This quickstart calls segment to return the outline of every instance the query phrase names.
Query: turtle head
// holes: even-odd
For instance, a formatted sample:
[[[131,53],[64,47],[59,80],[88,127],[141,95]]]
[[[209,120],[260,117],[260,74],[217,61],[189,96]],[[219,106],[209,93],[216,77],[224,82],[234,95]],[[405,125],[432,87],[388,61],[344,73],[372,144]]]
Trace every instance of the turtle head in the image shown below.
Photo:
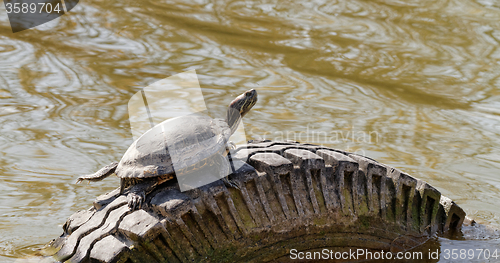
[[[238,111],[241,117],[242,117],[256,104],[257,100],[257,92],[255,89],[251,89],[242,94],[237,97],[230,103],[229,107]]]
[[[257,100],[257,92],[255,89],[251,89],[240,95],[233,100],[228,107],[226,121],[231,129],[231,134],[233,134],[237,128],[238,125],[242,117],[248,113],[252,107],[256,104]]]

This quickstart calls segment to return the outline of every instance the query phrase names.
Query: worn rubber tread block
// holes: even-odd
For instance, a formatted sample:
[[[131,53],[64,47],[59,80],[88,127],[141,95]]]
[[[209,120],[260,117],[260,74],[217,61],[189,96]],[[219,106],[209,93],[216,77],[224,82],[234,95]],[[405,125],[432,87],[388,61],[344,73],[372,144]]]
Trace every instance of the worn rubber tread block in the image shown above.
[[[156,246],[158,250],[165,259],[163,262],[181,263],[179,262],[181,262],[178,257],[174,254],[173,250],[166,244],[166,241],[162,240],[163,238],[159,236],[152,242]]]
[[[63,227],[64,233],[69,235],[73,233],[76,229],[87,222],[94,215],[95,211],[90,209],[88,210],[81,210],[69,217]]]
[[[167,258],[165,258],[154,242],[142,242],[140,243],[141,247],[140,249],[143,250],[156,260],[158,262],[167,262]]]
[[[95,199],[93,203],[94,208],[97,210],[101,209],[101,208],[106,206],[114,200],[115,200],[119,193],[120,189],[119,187],[110,192],[100,196]]]
[[[306,184],[307,188],[308,198],[309,202],[311,203],[316,214],[320,213],[320,209],[318,199],[317,192],[320,192],[321,200],[324,200],[323,197],[325,189],[326,179],[324,176],[325,161],[321,157],[310,151],[301,149],[288,149],[284,151],[284,156],[297,166],[300,167],[301,173],[304,174]],[[319,178],[316,178],[312,175],[319,171]],[[317,187],[318,183],[319,180],[320,188]]]
[[[114,263],[123,262],[128,259],[129,248],[126,244],[122,242],[113,235],[109,235],[98,241],[93,247],[90,253],[90,262],[101,262]]]
[[[148,250],[146,250],[142,244],[138,244],[138,245],[133,247],[130,252],[129,254],[129,258],[134,262],[141,263],[147,262],[148,263],[161,263],[154,257],[152,256]]]
[[[156,194],[151,200],[150,203],[153,211],[167,218],[177,218],[186,213],[194,209],[194,207],[191,200],[187,194],[182,192],[176,187],[170,187]]]
[[[357,163],[339,162],[339,166],[335,173],[336,181],[338,182],[338,186],[337,190],[339,194],[340,203],[342,208],[343,214],[346,216],[351,216],[356,217],[355,200],[357,200],[356,196],[358,192],[358,174],[359,172]],[[359,185],[362,189],[367,187],[364,185]]]
[[[359,165],[359,176],[358,180],[365,182],[365,187],[358,187],[357,192],[354,197],[354,201],[359,214],[362,210],[360,207],[363,202],[366,202],[370,213],[380,214],[385,217],[385,211],[380,209],[385,207],[385,182],[382,178],[387,176],[387,170],[377,162],[371,159],[355,154],[350,154],[349,157],[356,161]],[[367,200],[362,200],[366,196]],[[356,185],[359,183],[355,182],[353,183]],[[366,191],[366,195],[362,194]]]
[[[95,243],[107,236],[115,233],[121,220],[129,213],[130,213],[130,209],[126,203],[120,207],[111,211],[106,219],[104,224],[100,227],[94,230],[90,233],[82,238],[81,239],[75,253],[69,260],[72,262],[80,262],[86,260],[90,253]]]
[[[174,252],[179,259],[183,262],[193,262],[197,257],[197,253],[194,248],[192,244],[190,244],[188,239],[184,235],[184,234],[179,228],[176,222],[169,220],[165,220],[161,222],[163,223],[167,232],[163,233],[163,237],[166,241],[169,246]]]
[[[440,200],[440,204],[441,206],[442,204],[445,215],[445,221],[441,222],[443,224],[443,228],[442,231],[447,231],[451,229],[460,229],[463,223],[466,216],[466,214],[462,208],[461,208],[453,201],[451,199],[444,196],[441,196]]]
[[[406,225],[407,230],[411,229],[411,225],[413,221],[414,214],[412,209],[415,198],[416,188],[418,181],[417,179],[405,173],[398,170],[393,170],[390,174],[391,178],[395,181],[397,198],[396,196],[396,221],[402,225]]]
[[[344,178],[346,173],[355,173],[358,169],[358,164],[351,158],[341,152],[330,150],[319,150],[315,153],[324,159],[325,163],[325,175],[326,185],[325,198],[327,201],[327,208],[331,213],[342,208],[347,215],[349,207],[346,205],[345,196],[342,196],[339,190],[344,189],[345,182]]]
[[[417,186],[417,191],[419,192],[421,201],[420,206],[420,221],[421,231],[427,230],[431,233],[436,232],[438,227],[437,220],[439,205],[441,198],[441,193],[436,189],[425,182],[419,179]]]
[[[224,232],[228,240],[232,240],[241,238],[241,235],[245,233],[246,231],[241,220],[240,216],[236,210],[233,200],[229,191],[221,181],[216,181],[218,182],[214,182],[214,187],[211,187],[207,192],[210,194],[203,194],[205,203],[213,213],[217,219],[220,227]]]
[[[167,247],[171,249],[175,257],[171,258],[168,259],[173,261],[177,260],[176,259],[183,263],[191,261],[188,255],[187,249],[185,248],[181,248],[181,244],[178,240],[174,240],[172,235],[171,234],[168,230],[161,232],[159,238],[156,238],[159,240]],[[169,227],[173,227],[176,225],[168,219],[164,219],[161,221],[165,228]]]
[[[81,226],[68,237],[62,247],[55,256],[58,261],[64,261],[70,258],[76,251],[81,239],[104,224],[106,219],[110,212],[121,207],[122,206],[127,203],[125,196],[120,196],[99,212],[94,214],[85,224]]]
[[[231,175],[232,180],[237,184],[240,189],[241,193],[241,197],[243,198],[244,203],[248,210],[253,220],[256,225],[261,225],[262,223],[260,219],[257,214],[256,209],[252,201],[248,192],[247,185],[248,182],[251,181],[255,182],[255,181],[258,176],[257,172],[256,172],[255,168],[248,164],[239,160],[235,160],[236,167],[240,167],[236,172],[236,173]]]
[[[143,210],[137,210],[125,216],[118,226],[118,230],[133,240],[145,241],[149,241],[157,237],[155,236],[160,233],[161,228],[164,228],[162,223],[158,219],[147,212]]]
[[[255,213],[255,220],[258,229],[264,227],[266,228],[271,226],[271,222],[267,210],[270,209],[267,205],[266,207],[267,202],[264,194],[261,182],[263,176],[265,176],[265,173],[259,173],[252,167],[254,171],[251,178],[245,181],[244,187],[242,190],[242,194],[247,207],[252,207]]]
[[[195,215],[195,218],[199,216],[196,208],[190,198],[186,193],[182,193],[179,189],[172,187],[155,195],[151,201],[151,208],[157,213],[169,219],[169,221],[177,225],[177,229],[181,231],[194,250],[199,254],[203,254],[205,250],[204,247],[194,236],[183,220],[182,217],[191,213]],[[203,224],[200,227],[206,236],[208,233]],[[163,228],[163,225],[159,224],[157,228]],[[149,232],[156,232],[160,230]],[[191,252],[188,257],[192,255]]]
[[[280,178],[284,175],[291,174],[293,171],[293,166],[291,162],[285,158],[277,154],[273,153],[259,153],[250,157],[250,163],[255,167],[257,171],[268,174],[278,198],[283,214],[286,219],[290,219],[291,217],[289,209],[283,190],[283,184],[289,182],[282,182]],[[273,214],[270,219],[274,220],[274,214],[268,206],[267,210],[269,214]],[[263,181],[258,181],[259,184]]]

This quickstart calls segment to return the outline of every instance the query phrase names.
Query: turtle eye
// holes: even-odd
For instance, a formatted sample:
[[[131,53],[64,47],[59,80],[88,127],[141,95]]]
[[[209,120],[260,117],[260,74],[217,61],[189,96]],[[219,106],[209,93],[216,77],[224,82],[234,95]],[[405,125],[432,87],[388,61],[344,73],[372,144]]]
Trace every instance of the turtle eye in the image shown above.
[[[246,96],[250,96],[254,90],[252,89],[253,90],[246,91],[245,94]]]

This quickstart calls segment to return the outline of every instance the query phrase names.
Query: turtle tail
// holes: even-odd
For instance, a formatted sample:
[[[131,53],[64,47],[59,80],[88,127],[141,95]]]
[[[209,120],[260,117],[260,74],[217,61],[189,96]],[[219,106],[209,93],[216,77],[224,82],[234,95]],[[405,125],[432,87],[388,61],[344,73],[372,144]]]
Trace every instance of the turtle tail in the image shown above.
[[[100,170],[93,174],[81,176],[78,178],[76,183],[80,183],[80,182],[85,180],[92,181],[100,181],[114,173],[118,165],[117,161],[112,163],[110,164],[100,169]]]

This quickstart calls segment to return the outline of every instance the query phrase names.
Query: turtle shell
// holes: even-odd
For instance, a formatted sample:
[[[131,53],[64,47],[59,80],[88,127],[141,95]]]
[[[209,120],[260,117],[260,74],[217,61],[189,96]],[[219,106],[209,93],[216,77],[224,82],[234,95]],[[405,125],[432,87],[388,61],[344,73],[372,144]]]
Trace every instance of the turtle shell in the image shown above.
[[[156,177],[176,172],[176,174],[192,171],[198,169],[206,164],[211,162],[214,156],[219,154],[223,154],[226,149],[226,143],[231,135],[231,131],[227,123],[221,119],[215,119],[203,114],[192,114],[167,120],[153,127],[132,143],[120,161],[115,172],[119,178],[147,178]]]

